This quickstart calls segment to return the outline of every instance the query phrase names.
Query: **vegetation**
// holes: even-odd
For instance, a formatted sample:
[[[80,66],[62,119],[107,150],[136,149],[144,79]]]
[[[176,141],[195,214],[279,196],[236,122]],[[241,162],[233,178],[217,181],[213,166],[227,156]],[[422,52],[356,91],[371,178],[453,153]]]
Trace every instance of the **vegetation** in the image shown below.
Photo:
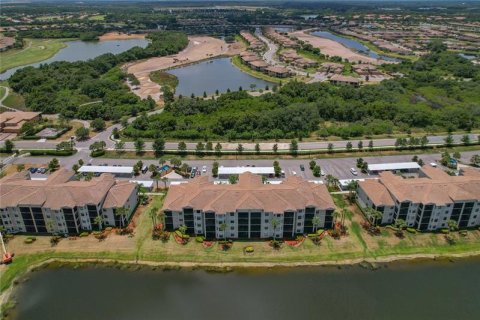
[[[205,100],[197,98],[182,98],[166,105],[165,112],[148,117],[144,114],[125,129],[124,134],[129,137],[153,138],[160,133],[167,138],[186,139],[216,139],[220,138],[252,140],[257,139],[288,139],[307,137],[314,131],[320,136],[336,135],[344,138],[417,131],[430,132],[461,130],[470,130],[479,127],[478,116],[476,112],[480,98],[480,67],[450,52],[438,51],[426,56],[415,62],[404,62],[396,66],[387,66],[393,70],[404,73],[405,77],[381,82],[379,85],[354,88],[343,86],[333,86],[327,83],[304,84],[296,81],[292,81],[281,87],[277,93],[269,93],[259,97],[253,97],[243,91],[227,93],[214,100]],[[472,81],[463,81],[464,77],[469,77]]]
[[[135,115],[139,112],[154,109],[155,103],[150,97],[141,101],[136,95],[132,93],[124,83],[127,76],[118,66],[123,63],[155,56],[163,56],[176,53],[185,47],[188,42],[185,33],[165,31],[152,33],[148,36],[151,42],[145,49],[135,47],[117,55],[105,54],[91,60],[75,62],[57,62],[37,68],[29,67],[17,71],[9,80],[12,89],[21,94],[25,99],[26,106],[33,110],[48,113],[59,113],[68,118],[92,119],[101,118],[105,120],[118,120],[125,115]],[[84,104],[88,101],[102,99],[102,104]]]

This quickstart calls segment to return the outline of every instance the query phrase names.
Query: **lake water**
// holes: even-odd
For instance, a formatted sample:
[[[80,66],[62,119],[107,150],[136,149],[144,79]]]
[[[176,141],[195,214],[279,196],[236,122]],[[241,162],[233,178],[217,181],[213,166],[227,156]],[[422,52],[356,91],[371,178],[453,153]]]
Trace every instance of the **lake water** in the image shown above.
[[[266,84],[272,87],[272,83],[256,78],[240,70],[231,63],[230,58],[220,58],[205,61],[195,64],[169,70],[167,72],[178,77],[179,83],[176,89],[176,95],[190,96],[193,92],[197,97],[203,95],[204,91],[208,94],[214,93],[217,89],[221,92],[226,92],[229,88],[233,91],[237,91],[241,85],[244,90],[250,89],[250,84],[255,84],[257,88],[265,88]]]
[[[312,35],[332,40],[340,43],[346,47],[354,50],[360,53],[376,59],[382,59],[388,61],[399,61],[401,60],[379,54],[371,50],[363,44],[355,40],[336,35],[326,31],[316,31],[311,33]]]
[[[73,269],[69,268],[47,269],[27,275],[30,279],[14,292],[18,304],[12,315],[12,319],[25,320],[66,319],[72,320],[89,319],[117,320],[130,319],[193,319],[197,320],[226,319],[232,320],[257,319],[274,319],[278,320],[303,319],[355,320],[362,319],[437,319],[480,319],[480,261],[476,259],[454,262],[394,263],[375,271],[366,270],[356,266],[340,268],[330,267],[300,268],[284,270],[251,270],[221,274],[202,271],[166,271],[143,269],[136,271],[128,271],[102,267]]]
[[[52,57],[43,61],[10,69],[0,74],[0,80],[6,80],[19,69],[29,66],[37,67],[42,64],[46,64],[58,61],[66,61],[71,62],[91,59],[103,54],[108,53],[117,54],[137,46],[144,48],[149,44],[148,40],[142,39],[129,39],[127,40],[95,41],[88,42],[80,41],[70,41],[66,42],[67,47],[60,50]]]

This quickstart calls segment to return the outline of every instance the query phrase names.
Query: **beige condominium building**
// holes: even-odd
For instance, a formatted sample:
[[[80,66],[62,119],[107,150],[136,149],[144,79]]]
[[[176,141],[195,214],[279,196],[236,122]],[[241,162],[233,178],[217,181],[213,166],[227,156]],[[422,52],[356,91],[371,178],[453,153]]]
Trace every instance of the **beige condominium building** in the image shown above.
[[[440,169],[426,166],[421,169],[418,178],[407,179],[389,172],[381,172],[378,179],[372,179],[359,182],[357,193],[358,202],[360,206],[373,208],[383,213],[382,224],[391,224],[397,219],[404,219],[408,225],[422,231],[432,231],[447,228],[449,219],[455,221],[460,229],[480,225],[480,172],[472,168],[464,168],[459,176],[451,176]]]
[[[90,230],[108,226],[123,226],[137,206],[137,187],[135,183],[116,181],[112,174],[104,174],[89,181],[75,181],[73,172],[61,169],[51,174],[45,181],[31,180],[28,172],[22,172],[0,179],[0,224],[9,232],[76,234],[84,230]],[[116,214],[116,210],[122,207],[127,209],[123,215]],[[98,224],[97,215],[102,218],[101,225]]]
[[[325,186],[311,183],[297,177],[290,177],[280,184],[263,184],[261,176],[247,172],[240,175],[238,184],[215,184],[209,181],[207,176],[197,177],[190,183],[172,186],[166,198],[162,209],[165,215],[166,230],[174,230],[185,224],[188,234],[195,235],[201,235],[207,238],[225,238],[244,239],[269,238],[275,236],[279,238],[291,238],[298,234],[311,233],[318,228],[331,228],[333,223],[334,203]]]

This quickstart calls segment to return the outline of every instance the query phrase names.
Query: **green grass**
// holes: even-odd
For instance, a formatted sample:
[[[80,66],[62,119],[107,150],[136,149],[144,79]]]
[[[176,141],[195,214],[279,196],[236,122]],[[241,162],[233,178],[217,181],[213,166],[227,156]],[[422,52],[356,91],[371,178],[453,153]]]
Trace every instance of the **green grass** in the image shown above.
[[[6,89],[4,87],[0,87],[0,100],[3,98],[6,92]]]
[[[176,76],[164,71],[160,70],[152,72],[149,76],[151,81],[155,82],[161,86],[169,86],[173,91],[178,85],[179,81],[177,77]]]
[[[88,16],[88,20],[93,21],[104,21],[105,19],[105,15],[94,15],[89,17]]]
[[[232,64],[244,72],[251,75],[251,76],[267,81],[279,84],[280,82],[284,83],[288,82],[291,78],[280,78],[272,77],[262,72],[253,70],[241,62],[240,56],[233,56],[231,60]]]
[[[25,39],[25,44],[23,49],[12,49],[4,52],[0,52],[0,72],[3,72],[9,69],[20,66],[42,61],[54,56],[58,51],[67,46],[64,42],[68,39]]]

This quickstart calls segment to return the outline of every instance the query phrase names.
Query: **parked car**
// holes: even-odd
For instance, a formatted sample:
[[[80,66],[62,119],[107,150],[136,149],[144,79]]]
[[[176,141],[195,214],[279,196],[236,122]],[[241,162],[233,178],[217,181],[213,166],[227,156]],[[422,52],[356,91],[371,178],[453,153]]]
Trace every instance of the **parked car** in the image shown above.
[[[326,174],[324,170],[322,169],[320,170],[321,176],[325,176]]]
[[[355,168],[350,168],[350,171],[353,175],[357,176],[358,174],[358,173]]]
[[[296,176],[297,172],[296,174],[296,171],[292,171],[292,175]]]
[[[144,174],[148,171],[148,168],[145,164],[142,168],[141,172]]]
[[[45,168],[40,168],[36,171],[41,174],[45,174],[47,171],[47,169]]]
[[[433,167],[437,167],[437,164],[435,162],[431,162],[430,165]]]
[[[206,173],[207,171],[207,167],[205,164],[202,169],[202,173]]]
[[[305,168],[303,164],[300,165],[300,170],[303,171],[305,171]]]
[[[191,171],[191,173],[190,177],[193,178],[196,176],[197,169],[195,168],[197,167],[193,167]]]
[[[34,174],[36,172],[37,168],[31,167],[33,168],[29,168],[28,171],[32,174]]]

